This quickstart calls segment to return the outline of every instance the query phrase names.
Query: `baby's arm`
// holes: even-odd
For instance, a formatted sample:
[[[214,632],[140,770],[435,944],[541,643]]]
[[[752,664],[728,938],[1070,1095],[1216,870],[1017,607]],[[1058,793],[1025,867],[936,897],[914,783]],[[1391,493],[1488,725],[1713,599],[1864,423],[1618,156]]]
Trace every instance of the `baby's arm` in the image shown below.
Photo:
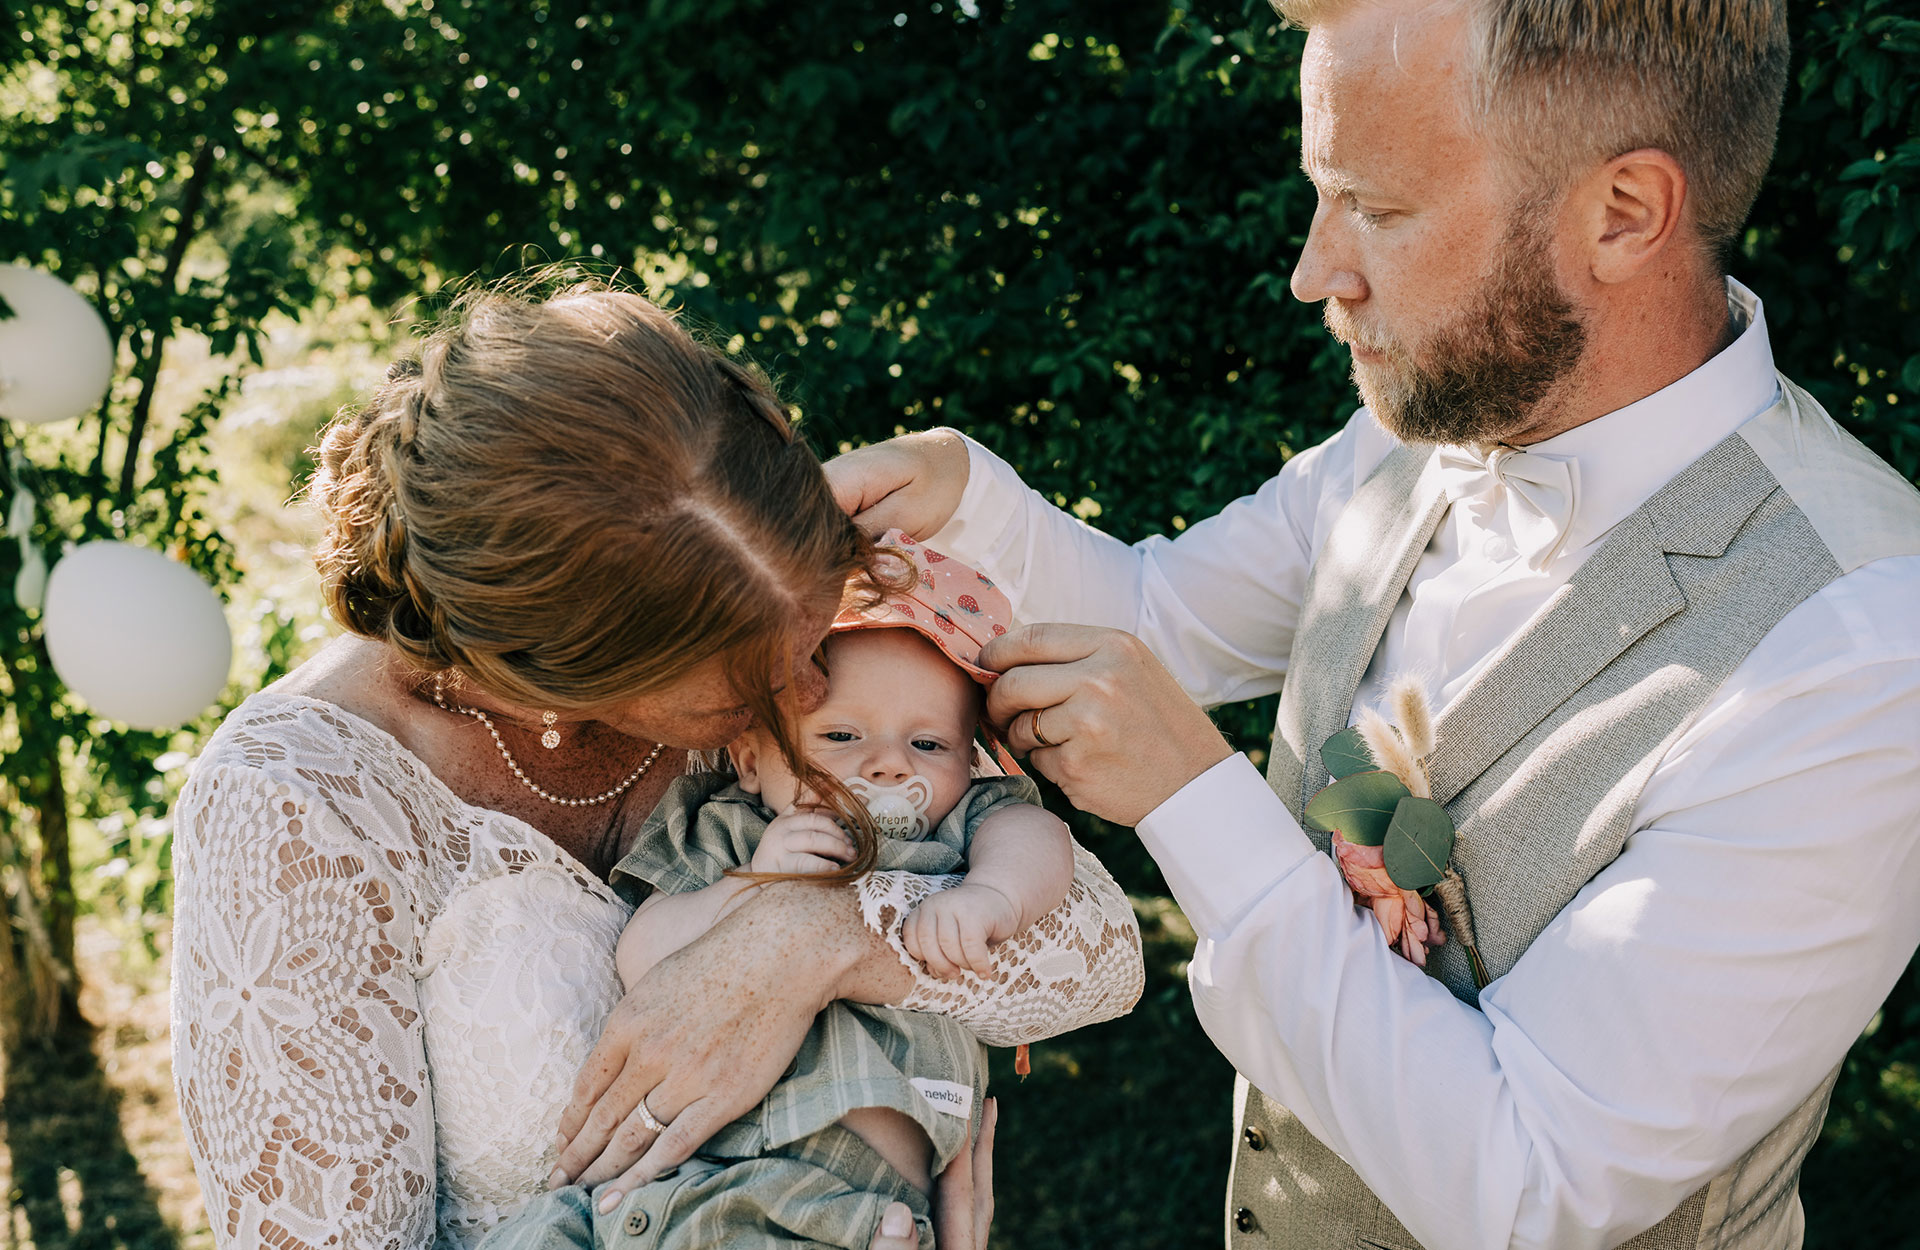
[[[616,965],[625,988],[629,989],[656,964],[700,937],[734,908],[755,883],[729,876],[701,889],[676,894],[654,893],[642,903],[622,935],[616,949]],[[814,873],[831,871],[853,858],[853,844],[828,815],[817,811],[790,811],[770,822],[749,865],[751,871],[769,873]]]
[[[1071,844],[1064,822],[1034,804],[1019,803],[1002,806],[987,816],[973,836],[969,850],[969,869],[962,884],[929,897],[906,919],[901,937],[911,955],[921,960],[933,975],[948,979],[967,969],[984,974],[992,969],[991,949],[1057,907],[1066,897],[1074,872]]]
[[[616,948],[616,966],[625,989],[631,990],[637,981],[662,960],[701,937],[733,907],[753,882],[729,877],[701,889],[678,894],[654,893],[642,902],[622,934]]]

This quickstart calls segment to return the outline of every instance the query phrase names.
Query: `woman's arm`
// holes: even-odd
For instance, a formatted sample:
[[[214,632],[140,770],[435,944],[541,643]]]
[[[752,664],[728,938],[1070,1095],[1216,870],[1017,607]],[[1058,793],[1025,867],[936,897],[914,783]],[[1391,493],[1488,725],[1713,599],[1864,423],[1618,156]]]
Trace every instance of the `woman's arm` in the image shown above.
[[[410,916],[406,895],[386,865],[316,795],[244,766],[203,762],[176,808],[172,1042],[177,1095],[217,1246],[225,1248],[271,1244],[430,1246],[435,1238],[435,1135],[420,1018],[408,959]]]
[[[993,951],[993,974],[963,973],[949,981],[931,976],[908,954],[901,936],[902,921],[922,900],[963,880],[958,877],[925,877],[904,873],[873,873],[858,883],[862,921],[886,943],[911,979],[911,988],[899,997],[882,1000],[904,1008],[944,1014],[964,1024],[988,1045],[1011,1046],[1035,1042],[1125,1014],[1136,1002],[1145,982],[1138,924],[1126,895],[1093,855],[1072,842],[1073,876],[1065,901]],[[1072,984],[1071,994],[1057,987]]]
[[[1144,979],[1138,927],[1125,895],[1092,856],[1075,847],[1075,876],[1065,902],[994,952],[996,975],[939,982],[909,966],[898,928],[911,905],[955,878],[928,879],[905,873],[874,873],[852,888],[781,882],[760,889],[702,938],[661,962],[617,1007],[583,1071],[560,1126],[563,1145],[553,1183],[596,1184],[620,1176],[608,1192],[623,1191],[680,1162],[723,1125],[755,1104],[778,1081],[816,1013],[836,998],[938,1011],[962,1021],[991,1044],[1009,1045],[1038,1039],[1125,1013],[1137,999]],[[642,1098],[669,1129],[656,1137],[634,1113]],[[1071,998],[1045,987],[1071,980],[1078,986]],[[1042,966],[1046,976],[1021,974]]]

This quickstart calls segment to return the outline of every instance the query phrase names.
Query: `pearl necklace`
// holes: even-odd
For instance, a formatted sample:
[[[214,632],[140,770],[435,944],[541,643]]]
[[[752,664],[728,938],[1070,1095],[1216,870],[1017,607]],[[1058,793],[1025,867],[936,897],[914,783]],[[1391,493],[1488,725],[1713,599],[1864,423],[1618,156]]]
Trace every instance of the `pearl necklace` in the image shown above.
[[[528,790],[549,803],[567,807],[581,807],[601,804],[621,795],[641,779],[665,748],[665,742],[658,743],[634,771],[616,786],[596,796],[588,798],[566,798],[554,795],[531,780],[525,773],[504,742],[489,715],[481,709],[448,704],[444,698],[445,672],[436,673],[433,682],[433,699],[442,709],[473,717],[486,727],[496,747],[512,773]]]

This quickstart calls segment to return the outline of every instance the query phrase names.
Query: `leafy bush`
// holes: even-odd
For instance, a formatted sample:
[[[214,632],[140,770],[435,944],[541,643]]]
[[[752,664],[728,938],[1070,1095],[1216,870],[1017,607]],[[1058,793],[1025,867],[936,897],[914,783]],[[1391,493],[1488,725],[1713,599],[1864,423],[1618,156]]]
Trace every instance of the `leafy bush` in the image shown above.
[[[48,449],[37,481],[55,504],[43,544],[110,530],[180,545],[205,570],[233,574],[193,503],[204,480],[192,456],[221,400],[169,433],[143,478],[136,436],[167,336],[185,328],[244,349],[268,312],[353,293],[394,301],[459,275],[499,273],[545,255],[631,269],[730,345],[772,367],[828,448],[940,422],[975,432],[1063,506],[1123,537],[1181,530],[1338,427],[1352,405],[1344,357],[1286,286],[1314,204],[1299,163],[1298,33],[1281,30],[1264,1],[926,0],[795,5],[755,0],[657,0],[640,7],[557,0],[220,0],[79,5],[23,0],[8,10],[21,37],[0,43],[1,151],[0,251],[57,269],[98,301],[123,344],[127,375],[79,448]],[[1920,32],[1907,0],[1792,0],[1797,55],[1775,167],[1731,268],[1765,298],[1779,363],[1908,477],[1920,474],[1920,347],[1911,246],[1920,230],[1920,136],[1911,66]],[[34,651],[36,622],[0,594],[15,727],[0,736],[0,772],[19,794],[45,793],[48,763],[90,746],[126,791],[164,746],[78,718]],[[1920,1025],[1911,977],[1842,1085],[1836,1122],[1875,1124],[1888,1073],[1913,1060]],[[1144,887],[1158,876],[1127,839],[1104,840],[1126,879]],[[1223,723],[1257,751],[1271,707],[1227,711]],[[194,235],[218,245],[204,268],[185,263]]]

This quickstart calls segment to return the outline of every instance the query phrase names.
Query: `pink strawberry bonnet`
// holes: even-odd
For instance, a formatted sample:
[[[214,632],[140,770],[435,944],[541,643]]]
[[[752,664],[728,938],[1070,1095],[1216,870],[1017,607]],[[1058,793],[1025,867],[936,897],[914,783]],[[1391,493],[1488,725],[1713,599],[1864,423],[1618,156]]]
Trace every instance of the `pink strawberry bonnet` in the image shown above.
[[[917,576],[914,586],[903,593],[890,592],[870,607],[843,610],[829,629],[833,633],[876,628],[912,628],[929,639],[958,666],[983,685],[991,684],[999,674],[978,664],[980,650],[993,638],[1005,634],[1014,622],[1010,600],[989,578],[962,562],[917,542],[896,528],[880,536],[877,545],[911,564]]]

